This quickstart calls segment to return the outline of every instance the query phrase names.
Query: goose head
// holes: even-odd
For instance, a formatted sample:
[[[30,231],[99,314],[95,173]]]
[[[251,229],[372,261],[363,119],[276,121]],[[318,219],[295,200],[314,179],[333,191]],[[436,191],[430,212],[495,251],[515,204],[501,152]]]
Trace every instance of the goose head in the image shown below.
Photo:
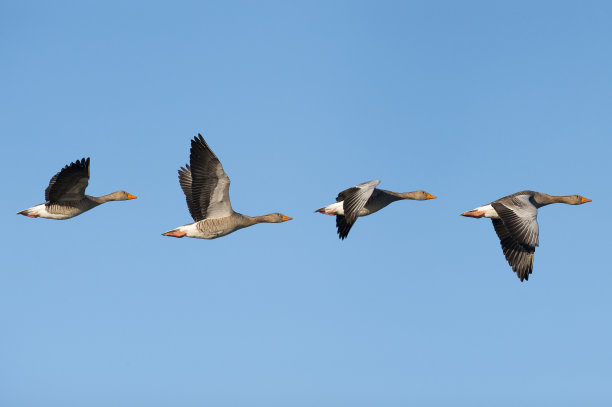
[[[592,200],[581,196],[579,195],[571,195],[568,200],[567,203],[573,205],[578,205],[590,202],[592,202]]]
[[[428,192],[421,190],[417,190],[419,191],[414,191],[413,194],[415,200],[425,200],[434,199],[437,197],[433,195],[428,193]]]
[[[287,221],[292,220],[292,217],[287,216],[280,213],[272,213],[268,215],[266,215],[266,219],[268,222],[273,223],[279,223]]]
[[[113,193],[109,195],[110,200],[119,201],[135,199],[137,198],[136,196],[122,190]]]

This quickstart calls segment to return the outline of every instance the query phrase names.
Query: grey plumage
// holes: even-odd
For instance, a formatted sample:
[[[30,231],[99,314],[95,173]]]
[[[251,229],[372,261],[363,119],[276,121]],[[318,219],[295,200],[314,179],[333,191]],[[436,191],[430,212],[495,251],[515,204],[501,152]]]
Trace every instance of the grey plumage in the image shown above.
[[[537,220],[537,211],[540,207],[554,203],[563,203],[575,205],[592,201],[579,195],[561,196],[553,196],[535,191],[525,190],[504,197],[490,203],[490,209],[486,205],[462,214],[466,216],[479,218],[485,216],[491,218],[495,231],[499,238],[503,253],[508,263],[521,281],[527,280],[532,272],[535,249],[539,244],[539,226]]]
[[[432,199],[436,197],[424,191],[416,191],[404,193],[398,193],[376,188],[379,184],[381,180],[372,180],[344,190],[339,193],[336,198],[336,204],[332,204],[315,210],[315,212],[336,216],[336,220],[337,234],[342,241],[347,237],[351,229],[358,217],[369,215],[378,211],[393,202],[404,199],[421,200]]]
[[[109,201],[133,199],[136,197],[124,191],[117,191],[113,193],[99,197],[90,196],[85,194],[89,179],[89,171],[90,157],[70,163],[52,177],[45,191],[45,203],[23,210],[17,213],[23,215],[34,218],[39,217],[54,219],[68,219],[81,214],[101,204]]]
[[[223,168],[220,161],[207,144],[202,136],[199,134],[191,140],[190,157],[190,163],[178,169],[178,177],[181,188],[185,195],[187,205],[194,222],[163,233],[164,236],[181,237],[187,236],[195,238],[212,239],[227,235],[237,230],[259,223],[277,223],[291,220],[290,217],[277,213],[254,217],[250,217],[236,212],[232,208],[229,193],[230,180]]]
[[[492,219],[494,228],[500,240],[503,252],[508,262],[521,281],[527,280],[533,269],[533,261],[535,249],[539,244],[539,227],[537,221],[537,208],[534,199],[535,191],[522,191],[494,201],[491,205],[497,213],[500,219]]]

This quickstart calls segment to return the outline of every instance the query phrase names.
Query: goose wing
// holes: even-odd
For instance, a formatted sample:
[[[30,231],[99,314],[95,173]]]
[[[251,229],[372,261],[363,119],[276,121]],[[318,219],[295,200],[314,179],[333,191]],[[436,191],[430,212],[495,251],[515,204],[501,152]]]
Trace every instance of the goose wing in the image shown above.
[[[368,200],[371,196],[375,188],[380,182],[380,180],[373,180],[358,185],[340,192],[336,199],[337,202],[343,201],[343,208],[346,221],[351,224],[354,223],[359,215],[360,210],[364,208]]]
[[[380,180],[373,180],[358,185],[354,187],[345,190],[339,193],[336,199],[337,202],[343,201],[343,205],[344,215],[336,215],[336,222],[338,234],[341,239],[346,238],[351,228],[359,216],[359,212],[363,209],[376,187],[380,182]]]
[[[199,211],[199,206],[195,204],[192,205],[193,200],[192,185],[191,168],[189,164],[186,164],[185,167],[181,167],[178,171],[179,176],[178,177],[181,188],[185,195],[187,204],[191,217],[196,221],[201,220],[201,214]]]
[[[190,214],[195,222],[209,218],[219,218],[230,216],[233,212],[231,205],[229,194],[230,179],[225,172],[219,160],[199,133],[191,142],[190,159],[190,164],[179,169],[179,181],[185,195]]]
[[[521,281],[527,279],[533,268],[533,260],[535,249],[539,242],[539,227],[537,221],[537,208],[531,201],[531,195],[527,194],[521,194],[506,197],[492,203],[491,204],[499,216],[499,219],[492,219],[494,228],[499,238],[506,259]]]
[[[343,240],[347,237],[349,232],[353,225],[353,223],[349,224],[346,220],[346,217],[342,215],[336,215],[336,220],[337,232],[339,236],[340,239]]]
[[[519,243],[535,247],[538,246],[539,236],[539,227],[537,221],[537,207],[530,201],[531,195],[516,195],[500,199],[491,204],[514,239],[516,239]]]
[[[494,228],[500,240],[501,247],[508,262],[521,281],[528,280],[528,276],[532,273],[535,247],[523,244],[522,244],[516,240],[501,219],[492,219]]]
[[[88,185],[89,175],[89,171],[90,157],[70,163],[52,177],[45,191],[45,201],[50,202],[76,201],[83,199],[85,195],[85,190]]]

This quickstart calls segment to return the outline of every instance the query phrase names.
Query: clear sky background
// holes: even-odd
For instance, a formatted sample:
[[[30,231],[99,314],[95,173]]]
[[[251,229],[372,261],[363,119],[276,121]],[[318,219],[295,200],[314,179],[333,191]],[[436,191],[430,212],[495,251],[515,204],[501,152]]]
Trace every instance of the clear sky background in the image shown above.
[[[612,97],[612,6],[609,2],[529,1],[495,2],[416,1],[224,2],[3,2],[0,8],[0,114],[2,190],[1,200],[0,343],[0,406],[269,406],[546,406],[604,405],[612,402],[612,358],[610,237]],[[188,161],[190,138],[201,131],[231,179],[233,209],[254,216],[278,211],[295,218],[287,223],[258,225],[213,241],[162,237],[161,233],[191,221],[177,178],[177,169]],[[525,188],[557,195],[582,194],[594,202],[583,206],[552,205],[539,210],[540,242],[531,279],[522,284],[507,265],[490,221],[462,218],[458,214]],[[139,197],[134,201],[110,203],[69,221],[24,218],[14,213],[42,202],[49,179],[67,163],[91,156],[90,195],[102,195],[122,188]],[[375,215],[359,219],[345,242],[337,238],[334,219],[311,212],[333,201],[340,190],[371,179],[381,179],[381,188],[397,191],[426,190],[439,198],[427,202],[398,201]]]

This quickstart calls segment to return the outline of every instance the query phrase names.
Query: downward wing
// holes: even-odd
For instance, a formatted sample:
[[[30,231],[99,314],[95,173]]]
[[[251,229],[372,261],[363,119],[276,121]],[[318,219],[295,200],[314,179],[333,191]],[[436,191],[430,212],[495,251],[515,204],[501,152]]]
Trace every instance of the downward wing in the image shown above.
[[[522,244],[514,238],[501,219],[492,219],[493,225],[498,236],[506,259],[521,281],[528,280],[528,276],[532,273],[535,246],[531,246]]]
[[[337,215],[336,218],[337,233],[342,240],[346,238],[349,232],[356,220],[361,210],[366,204],[376,187],[381,182],[378,180],[374,180],[360,184],[354,187],[345,190],[339,193],[336,199],[337,203],[343,201],[343,205],[344,215]]]
[[[340,239],[343,240],[347,237],[349,232],[353,225],[354,224],[347,224],[345,216],[341,215],[336,215],[336,220],[337,232],[339,236]]]
[[[85,190],[88,185],[89,175],[89,170],[90,158],[88,157],[74,162],[66,166],[51,178],[48,186],[45,191],[45,200],[49,202],[53,202],[74,201],[84,199]]]

